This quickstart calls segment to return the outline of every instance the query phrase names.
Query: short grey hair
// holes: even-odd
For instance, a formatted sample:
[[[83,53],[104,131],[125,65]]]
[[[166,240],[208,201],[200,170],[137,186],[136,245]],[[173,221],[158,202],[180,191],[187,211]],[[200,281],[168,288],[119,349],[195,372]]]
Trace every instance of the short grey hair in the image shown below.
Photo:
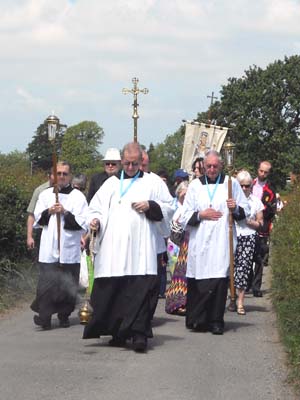
[[[87,176],[83,174],[78,174],[74,176],[72,180],[72,186],[82,191],[84,191],[86,189],[87,181]]]
[[[253,180],[249,172],[245,170],[243,170],[241,171],[237,174],[236,178],[240,184],[242,181],[246,181],[250,183],[251,185]]]
[[[218,158],[221,164],[223,163],[222,158],[219,152],[215,150],[211,149],[209,150],[205,153],[205,155],[203,161],[205,163],[207,162],[207,158],[210,156],[214,156]]]
[[[135,142],[129,142],[131,143],[127,143],[123,148],[121,152],[121,157],[123,161],[125,152],[128,152],[129,154],[133,152],[138,152],[139,156],[139,161],[141,161],[142,160],[143,150],[139,143]]]
[[[178,198],[180,194],[183,190],[188,188],[189,182],[187,181],[182,181],[177,187],[175,191],[176,198]]]

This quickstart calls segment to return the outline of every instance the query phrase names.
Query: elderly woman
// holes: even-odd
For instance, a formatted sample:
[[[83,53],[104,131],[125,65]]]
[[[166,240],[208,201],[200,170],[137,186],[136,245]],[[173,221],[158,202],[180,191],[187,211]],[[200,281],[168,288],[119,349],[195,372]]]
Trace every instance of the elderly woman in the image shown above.
[[[188,232],[185,232],[183,241],[180,246],[178,255],[172,275],[171,282],[169,287],[166,292],[166,298],[165,311],[170,314],[185,315],[186,309],[187,282],[186,277],[186,262],[187,258],[188,236]],[[188,181],[182,181],[177,187],[175,192],[177,200],[178,207],[173,216],[173,221],[177,222],[181,214],[182,205],[187,191],[188,185]],[[175,244],[169,241],[168,247],[177,247]]]
[[[237,236],[237,245],[235,255],[235,265],[234,278],[238,296],[237,301],[237,313],[240,315],[245,315],[244,303],[245,291],[247,287],[249,276],[253,266],[253,260],[254,256],[257,231],[263,222],[263,213],[264,205],[258,198],[251,194],[252,182],[252,178],[248,171],[242,170],[244,171],[239,172],[236,178],[244,192],[251,210],[250,217],[236,222]]]

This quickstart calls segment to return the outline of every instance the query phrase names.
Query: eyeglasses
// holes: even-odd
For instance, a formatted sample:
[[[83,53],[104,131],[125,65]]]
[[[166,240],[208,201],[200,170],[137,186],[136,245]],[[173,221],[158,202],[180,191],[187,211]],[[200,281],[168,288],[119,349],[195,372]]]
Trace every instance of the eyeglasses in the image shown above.
[[[206,167],[208,169],[212,168],[215,169],[219,168],[219,165],[217,164],[207,164]]]
[[[240,184],[241,187],[244,188],[242,187],[246,188],[250,188],[251,186],[251,184]]]
[[[60,176],[67,176],[70,174],[66,172],[57,172],[57,175]]]
[[[139,162],[130,162],[126,161],[122,163],[124,164],[122,165],[126,166],[130,166],[131,165],[133,167],[137,167],[139,164]]]
[[[116,166],[117,164],[113,162],[106,162],[105,165],[108,166]]]

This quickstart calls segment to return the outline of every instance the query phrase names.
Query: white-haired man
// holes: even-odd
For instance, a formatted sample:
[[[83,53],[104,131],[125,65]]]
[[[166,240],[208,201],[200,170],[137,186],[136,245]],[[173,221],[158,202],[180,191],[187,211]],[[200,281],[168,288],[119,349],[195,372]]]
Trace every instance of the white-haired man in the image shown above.
[[[197,331],[209,330],[214,334],[223,334],[224,328],[224,315],[228,286],[229,264],[229,210],[232,210],[235,219],[244,219],[248,212],[248,207],[246,198],[238,182],[232,178],[232,198],[228,198],[228,177],[222,171],[223,163],[218,152],[211,150],[205,155],[204,162],[205,174],[191,182],[188,188],[182,210],[180,221],[185,228],[189,225],[190,235],[188,248],[187,269],[187,283],[188,287],[187,294],[186,323],[187,328]]]

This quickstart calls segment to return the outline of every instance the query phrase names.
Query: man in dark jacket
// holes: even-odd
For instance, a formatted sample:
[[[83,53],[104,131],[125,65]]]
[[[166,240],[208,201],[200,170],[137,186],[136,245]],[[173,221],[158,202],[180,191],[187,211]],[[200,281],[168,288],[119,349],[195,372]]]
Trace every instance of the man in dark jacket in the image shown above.
[[[253,182],[253,194],[261,200],[264,205],[263,216],[264,222],[258,232],[259,235],[256,253],[256,259],[254,273],[252,283],[253,296],[258,297],[262,297],[262,293],[261,288],[264,264],[268,258],[269,250],[269,238],[272,225],[272,221],[276,213],[276,195],[274,190],[271,186],[267,179],[270,173],[272,167],[270,162],[266,161],[261,161],[258,167],[258,176]]]
[[[95,194],[105,181],[112,175],[116,175],[120,168],[121,164],[121,158],[119,150],[115,148],[109,148],[106,152],[105,156],[103,160],[104,164],[104,172],[100,173],[97,173],[93,175],[90,182],[89,187],[87,198],[88,204]]]

